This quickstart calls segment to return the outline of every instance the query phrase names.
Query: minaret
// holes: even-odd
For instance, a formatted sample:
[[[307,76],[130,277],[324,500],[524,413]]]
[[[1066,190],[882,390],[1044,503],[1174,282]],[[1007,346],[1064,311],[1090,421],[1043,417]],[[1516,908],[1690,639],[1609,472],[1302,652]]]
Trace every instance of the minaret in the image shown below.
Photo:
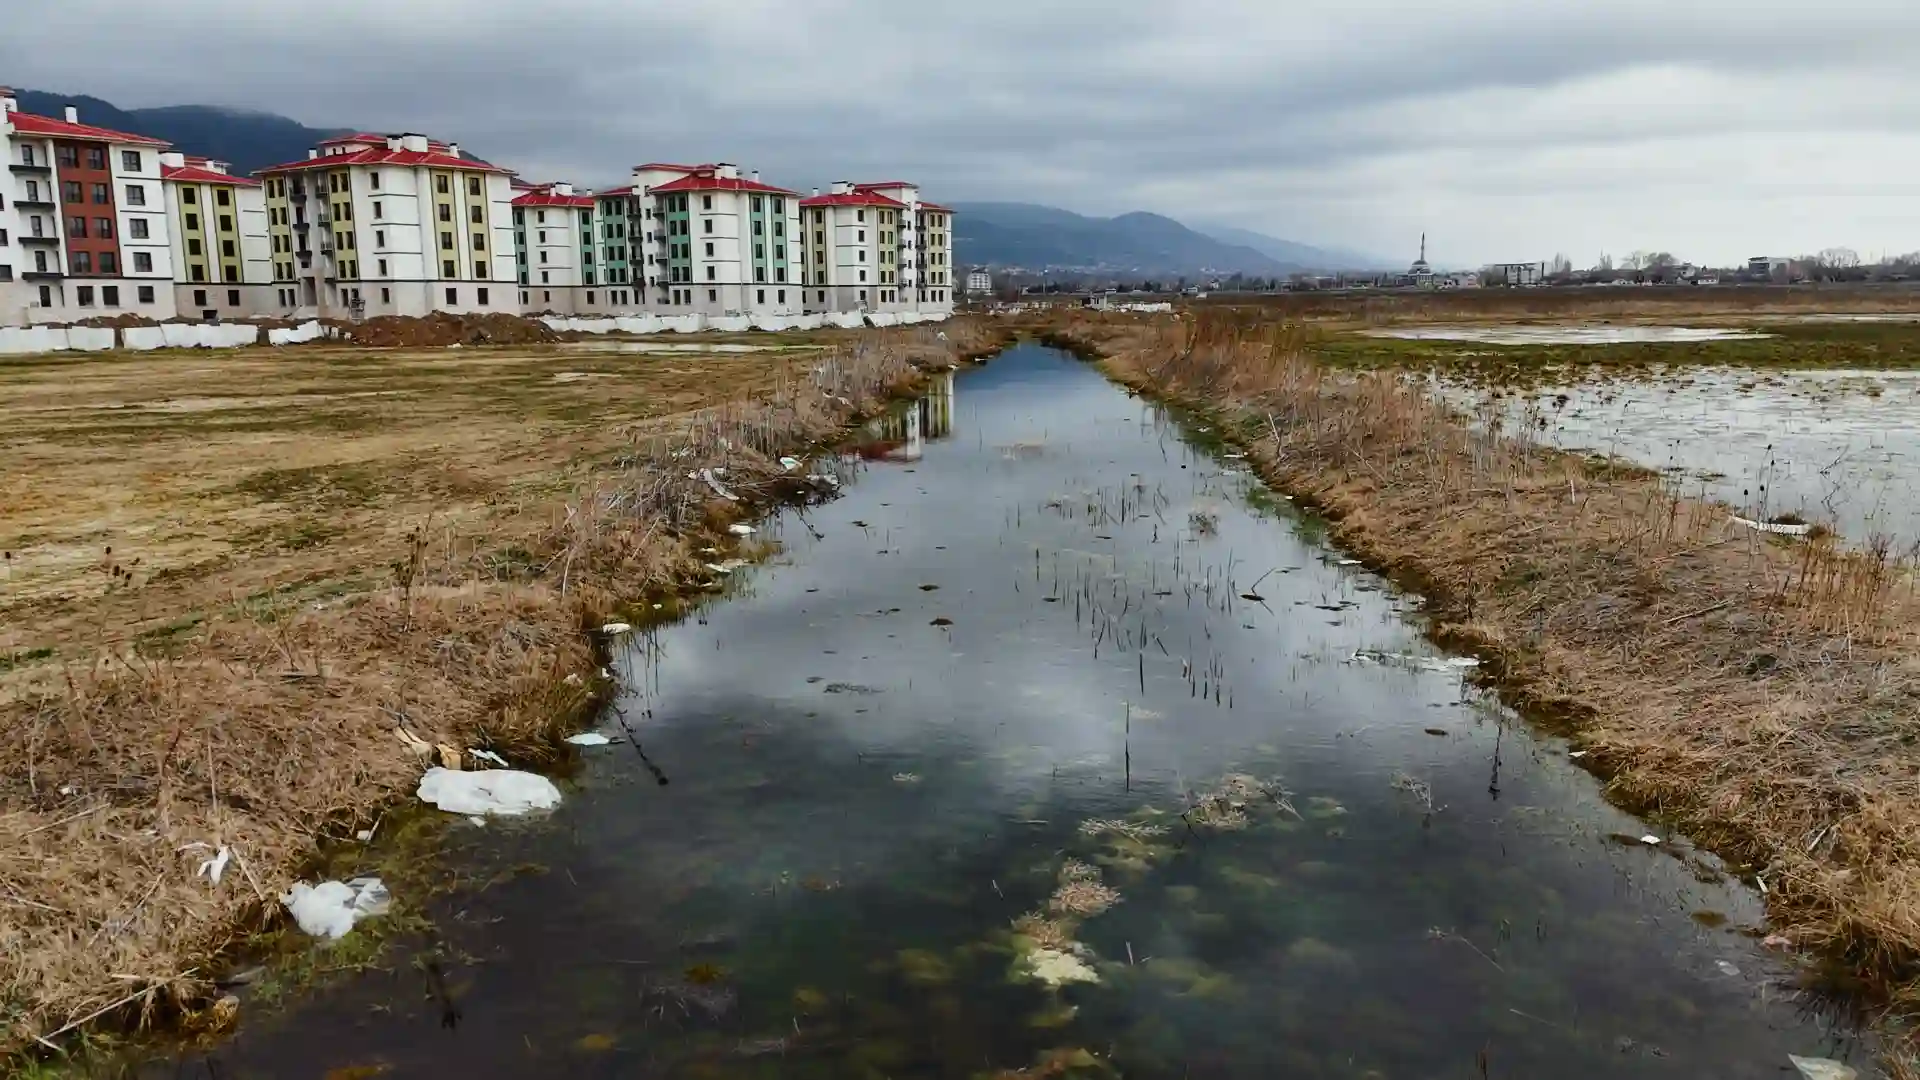
[[[1426,264],[1426,256],[1427,236],[1423,230],[1420,245],[1420,251],[1419,260],[1422,264]]]

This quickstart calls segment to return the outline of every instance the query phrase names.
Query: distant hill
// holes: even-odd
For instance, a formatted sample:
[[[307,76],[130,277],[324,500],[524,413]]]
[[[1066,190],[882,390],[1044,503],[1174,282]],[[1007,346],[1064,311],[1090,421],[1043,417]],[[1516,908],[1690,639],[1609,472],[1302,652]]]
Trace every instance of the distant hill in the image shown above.
[[[182,152],[229,162],[236,173],[250,173],[262,167],[305,158],[307,150],[319,141],[357,129],[316,129],[278,115],[212,106],[188,105],[123,110],[96,97],[22,89],[16,92],[23,111],[60,119],[66,106],[76,106],[82,122],[166,140]]]
[[[1254,276],[1280,276],[1307,268],[1303,265],[1276,259],[1251,247],[1206,236],[1168,217],[1139,211],[1112,218],[1089,217],[1053,207],[1027,203],[977,202],[954,205],[956,264],[1099,272],[1127,275],[1192,276],[1241,273]]]
[[[1199,228],[1207,235],[1226,243],[1250,247],[1280,262],[1298,264],[1319,271],[1393,269],[1397,265],[1391,260],[1340,248],[1321,248],[1236,227],[1203,225]]]

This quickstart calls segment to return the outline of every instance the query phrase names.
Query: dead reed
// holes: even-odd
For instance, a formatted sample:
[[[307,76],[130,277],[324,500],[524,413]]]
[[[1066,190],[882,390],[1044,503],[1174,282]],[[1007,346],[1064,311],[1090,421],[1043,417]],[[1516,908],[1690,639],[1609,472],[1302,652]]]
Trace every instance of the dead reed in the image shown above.
[[[185,647],[162,659],[115,647],[12,686],[0,698],[0,1058],[87,1023],[180,1016],[208,1006],[219,954],[282,916],[278,898],[328,841],[350,838],[411,792],[422,766],[408,748],[419,743],[494,750],[523,767],[546,761],[603,694],[593,639],[584,633],[641,601],[707,585],[698,548],[738,544],[724,527],[809,487],[779,456],[820,450],[857,418],[917,384],[923,371],[994,351],[1000,331],[963,322],[873,335],[810,358],[766,396],[633,427],[624,453],[549,504],[504,506],[478,526],[413,522],[387,567],[363,567],[373,586],[302,605],[240,602],[206,615]],[[218,885],[199,869],[222,846],[235,857]]]
[[[1336,541],[1428,593],[1436,603],[1432,634],[1479,654],[1508,699],[1576,736],[1616,799],[1675,821],[1698,842],[1729,857],[1766,890],[1771,918],[1795,944],[1853,958],[1900,1007],[1920,1007],[1920,884],[1920,666],[1912,651],[1920,621],[1913,566],[1881,544],[1851,549],[1830,538],[1791,542],[1730,525],[1728,507],[1687,497],[1654,474],[1573,456],[1463,418],[1397,373],[1340,371],[1315,363],[1299,325],[1231,309],[1168,320],[1058,317],[1043,330],[1054,341],[1100,357],[1118,379],[1210,411],[1275,484],[1333,518]]]

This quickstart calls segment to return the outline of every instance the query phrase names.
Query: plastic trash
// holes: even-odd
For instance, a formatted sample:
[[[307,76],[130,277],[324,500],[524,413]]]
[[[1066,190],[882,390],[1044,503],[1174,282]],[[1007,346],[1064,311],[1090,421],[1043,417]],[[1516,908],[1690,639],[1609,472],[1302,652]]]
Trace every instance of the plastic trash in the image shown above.
[[[739,523],[735,523],[728,526],[728,531],[734,535],[743,537],[754,535],[757,530],[753,526]]]
[[[593,747],[609,745],[612,740],[604,734],[589,732],[571,736],[565,740],[569,744],[586,747]]]
[[[623,635],[631,632],[633,628],[630,624],[623,622],[609,622],[600,629],[602,633],[613,636]]]
[[[1577,760],[1585,757],[1589,755],[1590,751],[1581,750],[1583,751],[1574,751],[1569,753],[1568,756],[1570,759]]]
[[[1789,1060],[1799,1071],[1806,1080],[1857,1080],[1858,1072],[1853,1068],[1830,1059],[1805,1057],[1789,1054]]]
[[[213,886],[218,886],[232,855],[230,848],[222,845],[214,856],[202,862],[196,871],[196,876],[207,876]]]
[[[1662,839],[1656,836],[1650,835],[1643,835],[1640,839],[1640,843],[1650,846],[1657,846],[1663,843]]]
[[[561,793],[549,779],[535,774],[510,770],[459,772],[433,767],[421,779],[418,790],[419,799],[445,811],[466,816],[516,816],[535,810],[551,809],[561,803]]]
[[[329,881],[312,886],[297,882],[282,898],[282,902],[289,910],[301,930],[314,937],[337,941],[346,935],[360,919],[384,914],[390,909],[391,895],[378,877],[355,878],[349,882]]]
[[[800,468],[803,463],[800,459],[789,456],[784,456],[779,459],[779,462],[785,471],[791,472]]]
[[[509,763],[502,757],[491,751],[468,748],[467,754],[477,760],[484,760],[498,765],[505,769]]]
[[[738,496],[729,491],[719,480],[716,475],[716,470],[709,468],[700,471],[699,478],[705,481],[712,491],[720,497],[728,501],[739,501]]]
[[[1813,526],[1809,524],[1797,524],[1761,522],[1735,515],[1731,515],[1730,521],[1756,531],[1789,536],[1807,536],[1812,532]]]

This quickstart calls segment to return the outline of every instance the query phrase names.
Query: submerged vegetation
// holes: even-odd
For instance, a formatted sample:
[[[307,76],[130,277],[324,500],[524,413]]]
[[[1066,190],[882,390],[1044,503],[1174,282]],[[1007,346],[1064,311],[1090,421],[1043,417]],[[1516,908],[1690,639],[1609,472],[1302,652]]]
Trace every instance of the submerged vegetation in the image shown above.
[[[1763,893],[1779,936],[1856,962],[1898,1008],[1920,1008],[1920,801],[1911,779],[1920,678],[1909,659],[1920,621],[1910,566],[1882,546],[1853,551],[1826,539],[1790,541],[1731,526],[1727,507],[1690,498],[1654,473],[1592,469],[1584,459],[1469,424],[1399,372],[1444,356],[1471,365],[1497,350],[1437,343],[1343,339],[1256,312],[1205,310],[1178,321],[1065,316],[1044,329],[1051,339],[1098,358],[1121,381],[1202,409],[1245,450],[1266,478],[1333,519],[1336,541],[1430,595],[1432,636],[1485,659],[1484,672],[1510,700],[1571,733],[1612,794],[1632,807],[1649,808],[1732,860]],[[1920,329],[1899,323],[1820,328],[1787,324],[1771,339],[1684,346],[1728,363],[1736,357],[1881,365],[1920,358]],[[1579,355],[1639,364],[1674,355],[1675,346],[1583,347]],[[1434,813],[1431,791],[1409,777],[1402,787]]]

